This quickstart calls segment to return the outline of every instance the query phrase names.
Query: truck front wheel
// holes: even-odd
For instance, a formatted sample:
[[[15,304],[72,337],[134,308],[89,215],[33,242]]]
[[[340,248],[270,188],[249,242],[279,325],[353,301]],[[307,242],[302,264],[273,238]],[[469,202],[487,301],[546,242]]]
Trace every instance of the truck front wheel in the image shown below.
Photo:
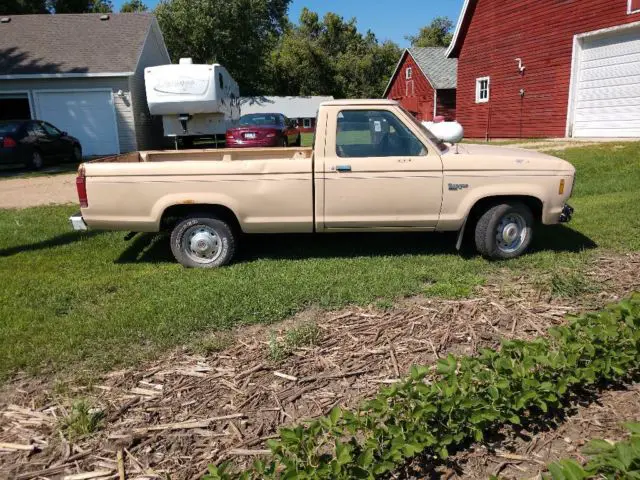
[[[173,229],[170,240],[172,253],[178,262],[189,268],[213,268],[223,266],[229,263],[235,255],[236,240],[232,229],[225,221],[204,215],[195,214],[188,217],[179,222]]]
[[[478,252],[485,257],[492,259],[510,259],[522,255],[530,246],[533,234],[534,217],[529,207],[519,202],[514,202],[495,205],[485,211],[478,221],[475,228],[475,242]]]

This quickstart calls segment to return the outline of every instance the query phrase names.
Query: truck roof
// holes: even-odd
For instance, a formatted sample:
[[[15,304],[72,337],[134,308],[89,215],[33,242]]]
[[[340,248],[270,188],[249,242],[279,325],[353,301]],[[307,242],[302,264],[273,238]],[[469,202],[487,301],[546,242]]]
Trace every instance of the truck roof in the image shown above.
[[[373,105],[377,106],[384,105],[398,105],[398,102],[394,100],[380,99],[344,99],[342,100],[334,100],[321,103],[320,106],[342,106],[365,105]]]

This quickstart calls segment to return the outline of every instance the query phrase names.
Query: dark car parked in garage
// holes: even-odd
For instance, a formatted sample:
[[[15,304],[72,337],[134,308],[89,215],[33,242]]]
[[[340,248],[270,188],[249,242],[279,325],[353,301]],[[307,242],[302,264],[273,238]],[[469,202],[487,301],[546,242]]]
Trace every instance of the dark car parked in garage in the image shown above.
[[[73,161],[80,162],[82,158],[82,149],[80,143],[77,139],[58,129],[54,126],[46,122],[37,120],[6,120],[0,122],[0,164],[24,164],[33,169],[40,169],[47,163],[54,163],[64,161]]]
[[[228,130],[226,134],[226,145],[231,148],[248,147],[275,147],[300,146],[301,137],[300,131],[291,120],[279,113],[268,113],[264,114],[251,114],[243,115],[240,119],[239,126]]]

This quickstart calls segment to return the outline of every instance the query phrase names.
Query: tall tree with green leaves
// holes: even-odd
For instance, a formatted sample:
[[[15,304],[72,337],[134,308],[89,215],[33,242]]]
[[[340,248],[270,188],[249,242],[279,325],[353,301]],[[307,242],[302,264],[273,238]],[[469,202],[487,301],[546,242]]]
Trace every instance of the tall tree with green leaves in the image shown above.
[[[287,11],[291,0],[161,0],[155,11],[172,59],[176,61],[182,57],[192,57],[196,63],[211,63],[216,62],[224,65],[239,84],[243,95],[248,95],[264,93],[270,86],[264,82],[267,76],[267,60],[270,52],[276,44],[287,24]]]
[[[109,13],[113,12],[113,5],[111,0],[49,0],[48,2],[49,10],[56,13]]]
[[[146,4],[144,4],[142,0],[130,0],[123,3],[119,12],[124,13],[147,12],[148,8]]]
[[[446,47],[450,45],[453,36],[452,31],[454,24],[448,17],[435,17],[429,25],[422,27],[416,36],[410,36],[404,37],[411,42],[412,47]]]
[[[35,14],[48,13],[46,0],[0,0],[0,15],[25,14]]]
[[[332,95],[339,98],[368,98],[381,96],[400,54],[400,48],[392,42],[380,43],[372,32],[359,33],[355,18],[347,21],[335,13],[327,13],[321,21],[318,14],[305,8],[301,13],[299,25],[290,25],[271,55],[271,74],[274,93],[286,95]]]

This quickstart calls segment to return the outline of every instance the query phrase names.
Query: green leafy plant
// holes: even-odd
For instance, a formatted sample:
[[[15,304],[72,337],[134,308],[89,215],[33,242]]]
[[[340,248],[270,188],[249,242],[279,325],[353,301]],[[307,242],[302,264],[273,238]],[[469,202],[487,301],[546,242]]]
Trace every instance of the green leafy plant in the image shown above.
[[[571,459],[562,460],[549,465],[549,473],[543,476],[547,480],[579,480],[595,478],[608,479],[640,479],[640,423],[630,423],[626,425],[632,436],[627,440],[616,443],[603,440],[594,440],[587,445],[583,452],[588,458],[587,464],[583,466]]]
[[[476,357],[448,357],[438,361],[435,367],[413,366],[407,379],[381,391],[375,398],[365,403],[356,412],[334,408],[329,415],[292,428],[281,429],[279,439],[268,442],[273,457],[267,462],[256,462],[251,470],[235,474],[229,466],[211,467],[206,480],[252,479],[372,479],[389,472],[408,459],[420,454],[429,454],[445,460],[453,448],[469,440],[482,441],[486,432],[504,424],[520,424],[530,418],[561,406],[570,390],[600,382],[620,380],[640,371],[640,294],[601,312],[587,314],[571,319],[568,325],[550,329],[549,337],[528,341],[505,341],[499,351],[485,349]]]
[[[71,410],[68,415],[63,418],[61,427],[63,431],[69,439],[74,439],[86,436],[97,431],[102,427],[104,420],[104,411],[92,408],[86,401],[81,400],[76,402],[72,405]]]

